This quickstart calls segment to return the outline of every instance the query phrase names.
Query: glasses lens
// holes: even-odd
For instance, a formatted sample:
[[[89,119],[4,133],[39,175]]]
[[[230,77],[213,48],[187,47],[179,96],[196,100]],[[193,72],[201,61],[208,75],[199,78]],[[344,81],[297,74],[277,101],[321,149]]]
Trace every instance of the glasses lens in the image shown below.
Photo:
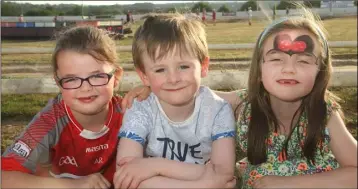
[[[67,89],[71,89],[78,88],[81,84],[81,79],[77,78],[65,78],[61,80],[61,84],[63,88]]]
[[[103,73],[99,74],[97,74],[90,77],[89,76],[89,81],[91,85],[96,86],[104,85],[108,83],[109,79],[109,76],[107,74]]]

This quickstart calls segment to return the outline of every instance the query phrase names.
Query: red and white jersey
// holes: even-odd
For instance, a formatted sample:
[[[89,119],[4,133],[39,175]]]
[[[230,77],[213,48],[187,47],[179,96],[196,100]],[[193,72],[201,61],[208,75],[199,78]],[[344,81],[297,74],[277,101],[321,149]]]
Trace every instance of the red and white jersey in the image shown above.
[[[108,181],[113,182],[113,176],[116,168],[115,164],[118,139],[118,132],[122,123],[122,115],[120,107],[121,97],[113,97],[110,102],[109,111],[104,128],[109,128],[103,132],[95,133],[96,136],[88,137],[83,137],[83,128],[75,119],[70,109],[65,105],[60,93],[56,98],[49,102],[46,107],[37,114],[18,138],[16,138],[13,144],[7,148],[1,159],[2,170],[11,171],[19,171],[34,174],[38,165],[52,165],[50,173],[53,176],[59,178],[65,177],[70,178],[78,178],[99,172],[103,174]]]

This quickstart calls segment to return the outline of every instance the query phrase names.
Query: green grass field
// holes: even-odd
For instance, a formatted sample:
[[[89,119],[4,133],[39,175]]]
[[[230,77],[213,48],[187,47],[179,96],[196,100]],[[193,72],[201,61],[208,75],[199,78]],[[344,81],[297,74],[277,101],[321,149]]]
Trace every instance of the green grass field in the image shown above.
[[[248,26],[247,22],[242,21],[226,23],[228,22],[221,22],[214,26],[212,24],[208,24],[207,29],[208,44],[226,44],[249,43],[254,43],[260,33],[268,23],[267,21],[261,21],[255,20],[252,26]],[[347,18],[339,18],[324,20],[324,24],[330,34],[329,39],[331,41],[357,41],[357,17],[349,17]],[[1,56],[2,64],[40,63],[49,64],[51,59],[51,54],[5,54]],[[210,50],[210,57],[213,59],[223,59],[228,58],[232,59],[239,58],[247,58],[251,57],[252,49],[240,49],[238,50]],[[10,47],[54,47],[56,41],[25,41],[3,40],[1,44],[3,48]],[[357,54],[357,47],[352,48],[332,48],[333,54]],[[119,52],[119,63],[123,63],[132,62],[131,53],[129,52]],[[128,38],[116,41],[117,45],[131,45],[133,34],[130,34]],[[143,22],[141,21],[131,26],[133,31]]]

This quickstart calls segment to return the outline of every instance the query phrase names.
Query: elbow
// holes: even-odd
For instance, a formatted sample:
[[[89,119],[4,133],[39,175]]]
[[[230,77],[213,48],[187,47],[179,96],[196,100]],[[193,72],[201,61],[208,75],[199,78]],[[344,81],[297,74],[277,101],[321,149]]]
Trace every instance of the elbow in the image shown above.
[[[226,176],[229,178],[232,178],[234,176],[235,172],[235,168],[234,166],[230,167],[221,165],[214,165],[214,169],[216,173],[221,175]]]

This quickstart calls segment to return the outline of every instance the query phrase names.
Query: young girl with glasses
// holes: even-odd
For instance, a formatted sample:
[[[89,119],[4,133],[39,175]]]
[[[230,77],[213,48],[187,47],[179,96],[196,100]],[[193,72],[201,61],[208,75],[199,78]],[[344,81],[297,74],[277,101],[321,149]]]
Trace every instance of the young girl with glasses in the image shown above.
[[[52,58],[54,77],[61,92],[39,112],[16,139],[12,145],[7,148],[2,157],[2,187],[7,188],[11,187],[20,188],[30,187],[35,188],[110,188],[115,170],[115,158],[118,139],[117,134],[122,123],[122,115],[120,106],[121,98],[113,95],[114,89],[118,86],[123,70],[117,65],[117,56],[115,43],[105,31],[92,27],[74,27],[66,31],[59,36]]]

